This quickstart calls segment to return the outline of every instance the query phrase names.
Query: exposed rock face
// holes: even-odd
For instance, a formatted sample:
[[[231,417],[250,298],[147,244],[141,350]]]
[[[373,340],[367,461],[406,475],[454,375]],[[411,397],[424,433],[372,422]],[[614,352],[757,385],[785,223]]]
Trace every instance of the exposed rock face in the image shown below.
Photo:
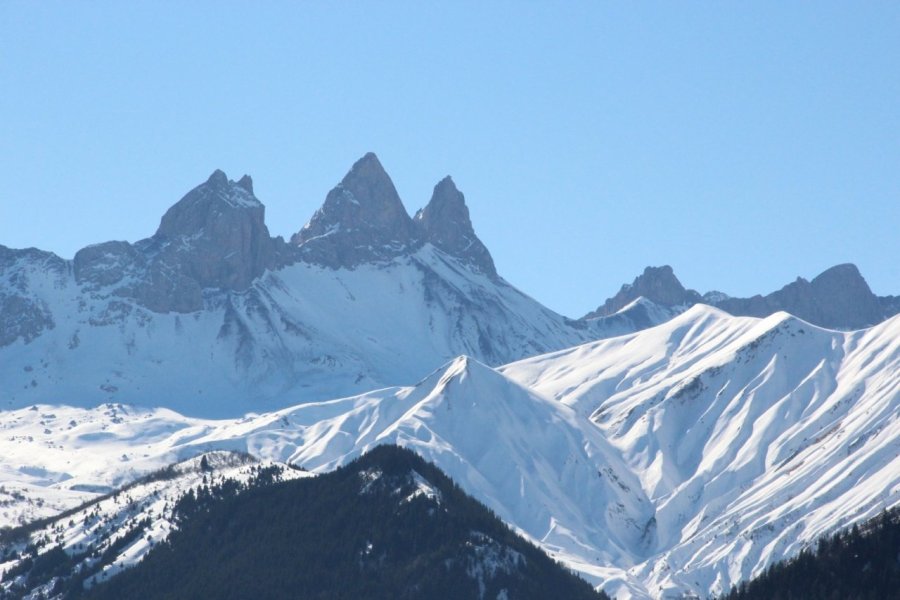
[[[685,289],[675,275],[671,266],[666,265],[659,267],[646,267],[643,273],[634,280],[632,284],[625,284],[614,297],[607,299],[605,303],[583,318],[587,319],[612,315],[641,297],[663,306],[669,307],[678,306],[690,306],[700,301],[701,297],[696,291]]]
[[[133,245],[123,241],[111,241],[85,247],[77,252],[73,260],[74,274],[77,282],[89,288],[97,288],[115,284],[119,282],[145,265],[146,261]]]
[[[40,280],[48,278],[53,282],[54,287],[61,287],[69,274],[68,263],[54,254],[32,248],[19,250],[0,245],[0,347],[9,345],[20,339],[27,343],[39,336],[46,330],[52,329],[56,326],[51,312],[46,303],[33,296],[31,288],[33,278]]]
[[[446,253],[458,258],[463,262],[488,275],[496,277],[497,273],[490,253],[474,232],[463,194],[456,187],[449,175],[436,185],[431,199],[426,207],[418,211],[414,219],[423,239]]]
[[[54,327],[54,322],[51,314],[45,305],[26,296],[5,294],[0,291],[0,347],[11,344],[20,338],[27,343],[39,336],[43,331]]]
[[[755,296],[747,299],[731,298],[719,302],[717,306],[735,315],[764,316],[780,310],[785,311],[817,325],[840,329],[858,329],[873,325],[887,317],[879,299],[871,290],[855,265],[844,264],[829,268],[811,281],[800,278],[777,291],[765,296]]]
[[[271,238],[264,221],[265,208],[253,194],[252,180],[246,175],[237,183],[230,181],[222,171],[216,170],[206,182],[192,190],[166,212],[155,235],[132,245],[125,242],[111,242],[90,246],[79,251],[73,261],[76,281],[90,291],[122,283],[113,293],[131,299],[155,312],[192,312],[203,308],[203,289],[243,291],[266,270],[284,262],[286,248],[282,240]]]
[[[264,221],[265,208],[252,194],[252,183],[246,175],[239,183],[230,182],[222,171],[215,171],[206,183],[195,188],[165,213],[154,239],[162,246],[161,259],[179,267],[180,272],[204,288],[212,287],[233,290],[243,290],[267,268],[273,266],[276,249]]]
[[[878,297],[873,293],[855,265],[843,264],[828,269],[811,281],[801,278],[768,295],[757,295],[747,298],[730,297],[719,292],[710,292],[701,296],[693,290],[685,290],[669,266],[649,267],[630,285],[624,285],[618,294],[583,319],[590,319],[615,313],[639,297],[644,297],[663,307],[687,307],[700,302],[717,307],[734,315],[764,317],[779,311],[784,311],[816,325],[837,329],[858,329],[874,325],[900,312],[900,300],[890,296]]]
[[[363,263],[386,261],[413,250],[420,244],[415,235],[415,228],[399,197],[393,183],[374,153],[368,153],[355,163],[347,175],[327,196],[324,204],[301,230],[291,238],[291,243],[299,246],[303,260],[334,268],[352,268]]]
[[[375,155],[370,152],[356,162],[341,182],[329,192],[323,205],[303,228],[291,238],[291,243],[297,246],[302,260],[331,268],[354,268],[361,264],[387,262],[399,256],[410,255],[427,242],[473,269],[493,278],[497,277],[495,266],[488,250],[475,234],[464,197],[449,176],[435,186],[432,198],[426,207],[417,212],[415,218],[410,218],[390,178]]]

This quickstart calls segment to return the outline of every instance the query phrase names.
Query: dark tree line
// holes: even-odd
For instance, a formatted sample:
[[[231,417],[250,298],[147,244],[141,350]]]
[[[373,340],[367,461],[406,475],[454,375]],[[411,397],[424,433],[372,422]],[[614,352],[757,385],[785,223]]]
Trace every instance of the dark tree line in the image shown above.
[[[730,600],[900,600],[900,506],[885,512],[862,527],[856,526],[820,540],[814,550],[805,550],[793,559],[772,565],[760,576],[733,589],[724,598]]]

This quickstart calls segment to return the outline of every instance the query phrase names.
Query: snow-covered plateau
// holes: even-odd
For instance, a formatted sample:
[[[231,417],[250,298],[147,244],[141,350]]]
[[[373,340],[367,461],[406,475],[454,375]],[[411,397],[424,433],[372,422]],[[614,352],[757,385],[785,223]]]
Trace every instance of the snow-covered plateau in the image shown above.
[[[457,357],[412,386],[387,388],[341,399],[308,402],[263,414],[218,420],[187,417],[168,409],[109,404],[93,408],[44,404],[0,412],[0,455],[4,456],[0,515],[7,526],[56,513],[169,464],[214,451],[243,451],[258,459],[323,472],[344,464],[375,445],[391,443],[409,447],[440,467],[463,488],[552,555],[617,598],[705,597],[725,590],[777,560],[790,556],[822,535],[874,515],[900,502],[900,317],[862,331],[838,332],[818,328],[781,312],[765,319],[738,317],[699,304],[657,327],[530,358],[493,369],[472,358]]]

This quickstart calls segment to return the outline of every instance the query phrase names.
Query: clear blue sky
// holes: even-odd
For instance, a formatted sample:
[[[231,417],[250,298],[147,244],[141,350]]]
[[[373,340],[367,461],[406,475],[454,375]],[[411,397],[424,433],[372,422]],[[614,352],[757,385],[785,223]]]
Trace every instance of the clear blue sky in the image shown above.
[[[477,232],[492,252],[502,276],[557,311],[576,317],[593,308],[648,265],[671,264],[686,286],[741,295],[771,291],[801,275],[809,278],[837,262],[856,262],[877,294],[900,294],[900,2],[599,3],[463,2],[24,2],[0,1],[0,245],[49,249],[69,259],[81,246],[111,239],[136,240],[153,234],[165,209],[219,167],[235,179],[250,172],[272,233],[288,236],[300,228],[356,159],[370,149],[380,156],[411,213],[428,201],[434,183],[450,173],[466,195]]]

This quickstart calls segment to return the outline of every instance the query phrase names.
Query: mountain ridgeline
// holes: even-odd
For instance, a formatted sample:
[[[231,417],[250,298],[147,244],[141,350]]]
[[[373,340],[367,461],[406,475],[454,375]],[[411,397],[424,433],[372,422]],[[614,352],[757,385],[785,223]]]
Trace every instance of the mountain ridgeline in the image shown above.
[[[828,269],[810,281],[799,277],[795,281],[772,293],[744,298],[731,297],[716,291],[701,294],[694,290],[685,288],[677,278],[671,266],[649,267],[630,284],[623,285],[619,292],[583,318],[589,320],[613,315],[638,299],[643,298],[663,307],[682,310],[699,303],[714,306],[736,316],[766,317],[780,311],[787,312],[818,326],[843,330],[853,330],[872,326],[900,313],[900,296],[876,296],[854,264],[841,264]]]
[[[219,415],[274,408],[298,401],[336,397],[393,384],[410,383],[461,353],[495,365],[588,340],[587,329],[547,309],[500,278],[489,252],[474,231],[463,195],[448,176],[439,182],[428,204],[411,218],[376,155],[369,153],[357,161],[308,222],[289,242],[270,235],[249,175],[235,182],[218,170],[166,211],[154,236],[134,243],[114,241],[83,248],[71,261],[35,249],[13,250],[0,246],[0,377],[10,384],[0,391],[0,408],[9,409],[43,401],[95,406],[106,401],[168,406],[194,414]]]
[[[820,326],[851,329],[872,325],[900,311],[900,297],[876,297],[853,265],[836,266],[810,281],[800,279],[771,295],[740,299],[718,293],[702,294],[683,288],[670,267],[649,268],[596,311],[578,320],[556,314],[503,280],[488,250],[475,233],[464,196],[449,176],[438,182],[427,205],[411,217],[377,157],[370,152],[356,162],[311,218],[289,241],[271,235],[249,175],[234,181],[218,170],[166,211],[154,236],[135,242],[113,241],[85,247],[71,261],[37,249],[13,250],[0,245],[0,377],[6,384],[0,392],[0,409],[14,409],[40,402],[95,406],[107,402],[169,407],[194,415],[225,416],[348,395],[387,386],[409,384],[457,356],[466,355],[493,366],[658,325],[696,303],[711,304],[734,314],[764,316],[783,309]]]
[[[458,488],[445,474],[410,451],[393,446],[380,446],[344,467],[318,477],[253,485],[243,490],[231,484],[204,487],[184,495],[175,508],[179,529],[154,549],[138,565],[89,590],[83,597],[96,600],[128,598],[235,598],[386,598],[423,599],[440,598],[595,599],[608,598],[515,534],[493,514]],[[77,588],[68,597],[80,597]]]

